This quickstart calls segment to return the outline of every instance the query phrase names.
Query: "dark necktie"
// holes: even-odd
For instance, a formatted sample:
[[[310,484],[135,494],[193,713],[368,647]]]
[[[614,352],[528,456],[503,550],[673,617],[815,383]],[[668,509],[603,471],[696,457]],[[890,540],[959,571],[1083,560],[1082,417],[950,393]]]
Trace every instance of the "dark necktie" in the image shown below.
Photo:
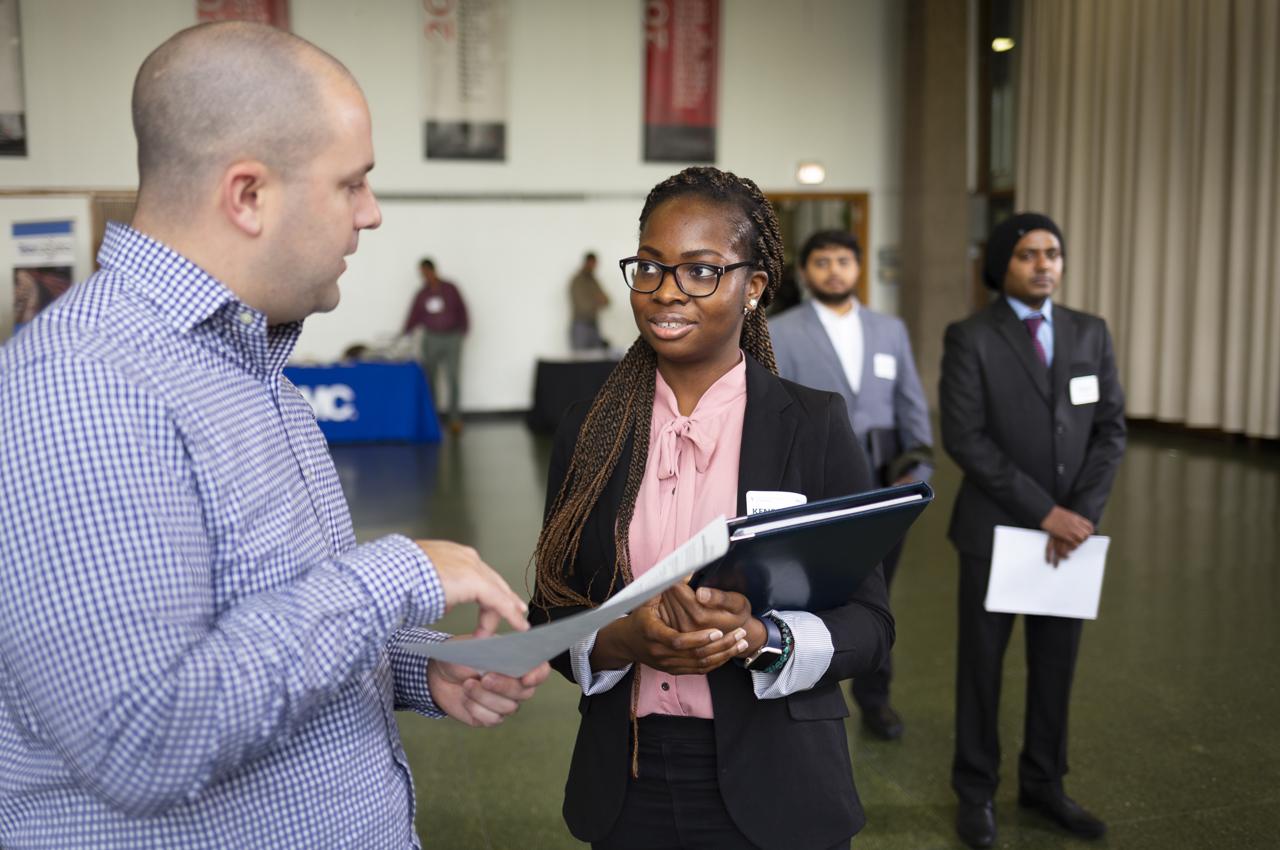
[[[1023,323],[1031,336],[1038,357],[1042,365],[1047,366],[1047,358],[1045,350],[1038,336],[1038,331],[1041,325],[1044,321],[1044,316],[1037,314],[1033,314],[1023,319]]]

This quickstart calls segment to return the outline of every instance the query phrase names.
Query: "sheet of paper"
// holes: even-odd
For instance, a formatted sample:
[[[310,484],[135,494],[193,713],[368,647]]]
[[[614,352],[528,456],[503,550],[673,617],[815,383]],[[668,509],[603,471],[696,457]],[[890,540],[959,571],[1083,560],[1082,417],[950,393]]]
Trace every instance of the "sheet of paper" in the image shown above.
[[[426,643],[405,644],[404,649],[419,655],[467,665],[479,670],[519,676],[541,663],[558,655],[588,635],[636,608],[642,603],[684,579],[701,567],[723,556],[728,549],[729,541],[725,517],[719,517],[630,584],[623,588],[600,606],[554,622],[534,627],[526,632],[515,632],[482,639]]]
[[[1048,533],[1036,530],[999,526],[995,528],[994,549],[985,607],[987,611],[1068,617],[1082,619],[1097,619],[1105,562],[1110,539],[1104,536],[1092,536],[1056,567],[1045,561]]]

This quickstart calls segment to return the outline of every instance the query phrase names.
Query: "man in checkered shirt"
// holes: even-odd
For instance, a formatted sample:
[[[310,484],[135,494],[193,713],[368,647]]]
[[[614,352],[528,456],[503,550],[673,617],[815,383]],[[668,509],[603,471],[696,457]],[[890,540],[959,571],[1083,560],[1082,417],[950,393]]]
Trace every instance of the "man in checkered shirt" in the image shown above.
[[[281,373],[306,316],[338,305],[338,280],[362,230],[379,226],[380,212],[366,178],[373,165],[369,112],[357,84],[339,62],[301,39],[260,25],[212,24],[180,32],[150,55],[139,72],[132,98],[141,183],[134,226],[111,225],[99,256],[102,270],[60,299],[0,352],[0,728],[0,846],[7,848],[414,848],[414,789],[393,713],[399,708],[491,726],[513,713],[547,675],[546,664],[517,680],[421,658],[404,651],[407,642],[448,638],[422,629],[456,604],[478,602],[482,633],[504,620],[525,629],[525,605],[472,550],[450,543],[391,536],[358,546],[331,459],[308,405]]]

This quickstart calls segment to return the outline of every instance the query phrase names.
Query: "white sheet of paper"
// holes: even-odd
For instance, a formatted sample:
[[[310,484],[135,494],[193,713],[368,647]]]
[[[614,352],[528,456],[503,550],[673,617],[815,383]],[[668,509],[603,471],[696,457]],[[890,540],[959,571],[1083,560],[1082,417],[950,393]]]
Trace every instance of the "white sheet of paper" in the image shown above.
[[[407,644],[403,648],[417,655],[463,664],[479,670],[518,676],[565,651],[579,641],[690,575],[699,568],[723,556],[728,549],[729,541],[725,517],[719,517],[630,584],[620,590],[600,606],[554,622],[537,626],[526,632],[515,632],[481,639]]]
[[[1097,619],[1109,537],[1093,535],[1055,568],[1044,559],[1049,535],[1042,531],[996,525],[993,556],[985,605],[986,611],[1055,616],[1083,619]]]

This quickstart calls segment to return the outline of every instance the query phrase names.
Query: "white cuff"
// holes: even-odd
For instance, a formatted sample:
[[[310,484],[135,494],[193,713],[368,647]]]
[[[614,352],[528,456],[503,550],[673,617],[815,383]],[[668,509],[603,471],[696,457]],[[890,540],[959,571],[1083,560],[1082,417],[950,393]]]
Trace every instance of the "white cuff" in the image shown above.
[[[630,663],[622,669],[593,672],[591,668],[590,656],[598,635],[598,631],[590,634],[569,648],[571,664],[575,679],[581,687],[584,695],[589,696],[605,692],[611,689],[621,681],[631,669]]]
[[[792,632],[793,648],[791,657],[781,670],[775,673],[751,671],[754,692],[758,699],[774,699],[812,688],[827,671],[834,653],[834,648],[830,633],[821,618],[809,612],[797,611],[771,611],[770,613],[786,623]]]

